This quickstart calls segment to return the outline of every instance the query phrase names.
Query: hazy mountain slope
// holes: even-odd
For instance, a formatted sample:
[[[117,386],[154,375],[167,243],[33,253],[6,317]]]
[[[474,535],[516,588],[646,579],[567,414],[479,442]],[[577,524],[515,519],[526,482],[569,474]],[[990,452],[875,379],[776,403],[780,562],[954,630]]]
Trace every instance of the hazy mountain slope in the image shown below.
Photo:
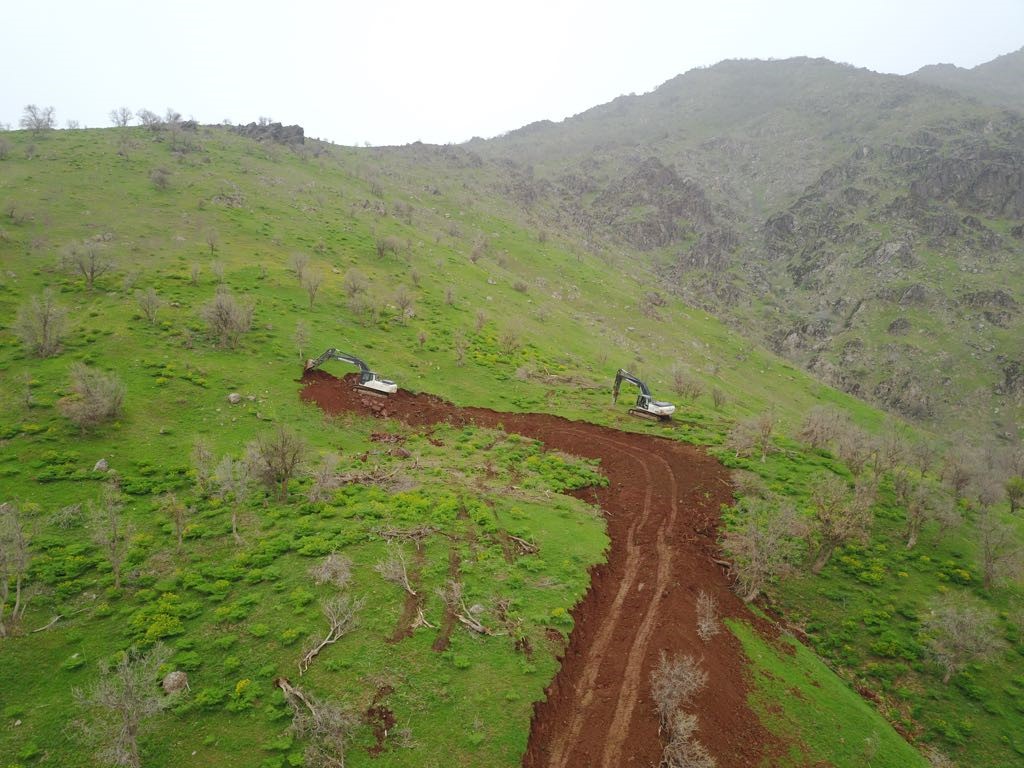
[[[501,175],[496,187],[530,218],[578,235],[588,248],[620,253],[637,262],[657,265],[663,283],[846,390],[916,419],[966,427],[978,433],[1009,431],[1021,415],[1020,354],[1014,343],[1019,295],[1024,154],[1019,117],[914,78],[883,75],[822,60],[793,59],[782,61],[732,61],[681,75],[644,96],[625,96],[557,124],[537,123],[488,142],[474,141],[466,147]],[[897,319],[907,312],[921,314],[911,336]],[[1011,55],[981,72],[1007,72],[1017,60]]]
[[[915,80],[950,89],[986,102],[1019,110],[1024,109],[1024,48],[1017,51],[1000,56],[993,60],[969,69],[958,67],[952,64],[938,64],[925,66],[910,75]]]

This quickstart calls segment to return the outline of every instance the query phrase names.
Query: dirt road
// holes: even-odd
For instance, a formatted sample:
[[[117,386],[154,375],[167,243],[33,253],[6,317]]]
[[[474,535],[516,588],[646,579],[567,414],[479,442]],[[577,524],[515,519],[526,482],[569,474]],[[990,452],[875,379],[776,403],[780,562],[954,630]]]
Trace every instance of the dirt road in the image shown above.
[[[331,414],[347,411],[396,419],[415,426],[445,422],[499,428],[542,441],[547,447],[599,460],[610,486],[580,494],[604,510],[611,542],[607,562],[592,570],[590,590],[573,611],[575,625],[558,674],[548,687],[546,700],[536,704],[523,765],[529,768],[605,768],[657,766],[663,748],[649,686],[650,672],[662,652],[696,655],[709,673],[709,684],[693,704],[700,723],[699,737],[722,768],[750,768],[778,745],[747,705],[748,683],[740,644],[726,631],[704,644],[697,635],[695,603],[701,589],[717,597],[723,616],[738,616],[758,623],[732,593],[723,570],[712,561],[719,507],[732,500],[727,470],[701,450],[677,442],[539,414],[498,413],[487,409],[458,407],[429,395],[416,395],[403,391],[384,400],[359,393],[348,379],[338,379],[320,370],[305,374],[301,396]]]

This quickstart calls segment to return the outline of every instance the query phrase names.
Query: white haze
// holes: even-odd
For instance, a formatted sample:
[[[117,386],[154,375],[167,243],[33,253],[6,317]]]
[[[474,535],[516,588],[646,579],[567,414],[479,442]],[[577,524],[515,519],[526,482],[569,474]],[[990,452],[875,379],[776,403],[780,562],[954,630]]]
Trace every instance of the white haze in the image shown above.
[[[8,3],[2,13],[0,121],[16,127],[25,103],[55,106],[59,125],[74,119],[84,126],[108,126],[107,112],[121,105],[163,113],[168,106],[204,122],[247,122],[262,116],[304,125],[308,135],[343,143],[461,142],[475,135],[490,137],[540,119],[559,120],[625,93],[645,93],[675,75],[728,58],[825,57],[882,72],[907,73],[929,63],[950,62],[968,68],[1020,47],[1024,41],[1024,0],[852,0],[658,2],[522,1],[506,3],[410,0],[382,2],[311,2],[188,0],[157,3],[134,0],[59,0],[47,3]]]

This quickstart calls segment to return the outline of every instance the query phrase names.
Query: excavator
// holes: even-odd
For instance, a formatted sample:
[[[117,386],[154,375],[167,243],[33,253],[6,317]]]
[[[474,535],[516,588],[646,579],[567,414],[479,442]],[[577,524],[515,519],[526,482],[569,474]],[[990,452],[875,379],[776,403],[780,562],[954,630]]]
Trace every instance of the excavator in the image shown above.
[[[619,369],[615,379],[613,393],[613,405],[617,402],[621,384],[624,380],[637,386],[640,390],[635,406],[629,410],[629,414],[645,418],[666,421],[670,419],[676,408],[672,403],[654,400],[649,389],[645,383],[624,369]]]
[[[396,393],[398,388],[394,382],[380,377],[377,373],[371,371],[364,361],[354,356],[344,353],[334,348],[329,348],[325,352],[315,359],[306,360],[305,370],[310,371],[317,368],[325,362],[332,359],[353,364],[360,369],[359,382],[355,388],[380,396],[386,396]]]

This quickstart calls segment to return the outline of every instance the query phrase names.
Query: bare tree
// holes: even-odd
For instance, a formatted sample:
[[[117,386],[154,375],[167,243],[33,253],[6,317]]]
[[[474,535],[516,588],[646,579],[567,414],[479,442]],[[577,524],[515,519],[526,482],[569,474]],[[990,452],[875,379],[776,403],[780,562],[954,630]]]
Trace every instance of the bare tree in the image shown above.
[[[745,503],[746,513],[741,521],[723,537],[724,547],[732,559],[736,591],[747,603],[755,600],[769,584],[789,573],[799,556],[803,538],[807,529],[806,524],[793,508],[773,502],[756,502],[749,500]]]
[[[154,288],[150,287],[145,291],[136,291],[136,300],[139,308],[149,323],[156,324],[158,317],[158,313],[164,302]]]
[[[676,393],[681,397],[687,400],[696,400],[703,392],[703,388],[700,382],[692,376],[683,368],[677,368],[673,370],[673,387]]]
[[[194,261],[190,266],[190,282],[193,286],[198,285],[199,278],[201,270],[200,264]]]
[[[349,737],[360,721],[355,714],[344,708],[322,701],[294,686],[284,677],[275,679],[275,685],[281,689],[293,712],[292,731],[306,742],[303,764],[308,768],[345,768],[345,751]]]
[[[85,729],[101,743],[96,758],[105,764],[133,768],[141,768],[139,740],[144,733],[147,722],[173,702],[173,697],[164,694],[157,684],[161,666],[170,658],[170,650],[159,643],[144,654],[133,649],[122,655],[115,665],[104,659],[100,666],[101,678],[85,691],[75,689],[75,700],[93,714],[93,720]]]
[[[298,665],[300,677],[306,672],[313,661],[325,647],[336,642],[358,626],[358,615],[365,603],[362,599],[353,599],[347,594],[340,594],[321,603],[321,609],[328,623],[328,633],[321,639],[313,641],[302,657]]]
[[[404,553],[400,544],[388,543],[388,553],[384,560],[377,562],[373,568],[387,581],[399,586],[410,595],[416,597],[416,592],[412,587],[409,578]]]
[[[661,768],[715,768],[716,762],[707,750],[696,738],[698,723],[695,715],[677,710],[672,717],[667,727],[668,741],[663,750]]]
[[[498,347],[500,352],[505,356],[510,357],[514,355],[520,350],[521,346],[518,330],[512,327],[508,327],[502,333],[498,340]]]
[[[395,236],[390,235],[377,238],[375,245],[378,257],[383,257],[388,254],[393,254],[397,255],[401,249],[401,241]]]
[[[62,258],[65,267],[82,275],[88,291],[93,291],[95,281],[104,274],[112,269],[114,265],[112,261],[106,257],[102,247],[99,243],[88,241],[73,244],[66,249]]]
[[[222,347],[233,348],[237,347],[241,336],[250,330],[254,311],[254,306],[250,303],[244,303],[237,301],[229,291],[218,291],[214,298],[200,309],[200,316],[206,323],[212,335],[216,337]]]
[[[14,329],[28,353],[36,357],[51,357],[59,351],[67,317],[67,310],[55,301],[51,292],[48,288],[41,295],[33,297],[30,301],[20,307],[18,313]]]
[[[1024,567],[1024,555],[1015,528],[1001,521],[993,508],[987,505],[981,505],[977,521],[977,532],[984,587],[988,589],[1019,578]]]
[[[209,248],[211,256],[215,253],[219,240],[219,234],[216,229],[210,228],[205,232],[205,241]]]
[[[286,500],[288,491],[288,483],[299,471],[305,462],[308,451],[307,443],[294,431],[283,425],[279,425],[276,429],[259,437],[251,446],[250,454],[257,475],[268,485],[277,485],[279,490],[279,499]]]
[[[189,510],[184,503],[180,501],[174,493],[169,492],[163,497],[161,506],[164,512],[170,519],[174,529],[177,546],[180,551],[183,543],[183,536],[187,521]]]
[[[796,437],[799,441],[806,444],[815,449],[826,449],[836,440],[846,425],[845,415],[833,407],[820,405],[812,408],[805,417]]]
[[[214,487],[215,458],[208,444],[203,439],[196,439],[191,454],[191,462],[195,479],[196,492],[200,495],[206,496]]]
[[[218,487],[218,495],[230,503],[231,515],[232,534],[237,544],[242,544],[243,540],[238,531],[238,516],[240,509],[247,501],[252,490],[253,478],[253,469],[252,464],[248,457],[240,460],[234,458],[229,455],[225,455],[214,470],[214,477]]]
[[[770,412],[766,412],[755,419],[750,419],[737,423],[727,436],[726,447],[735,452],[736,457],[753,455],[755,452],[759,452],[761,462],[765,462],[768,454],[772,448],[771,438],[775,423],[775,417]]]
[[[306,268],[309,262],[309,258],[305,253],[297,252],[290,257],[289,265],[297,280],[302,283]]]
[[[707,684],[708,674],[692,656],[684,655],[671,658],[662,650],[658,665],[651,671],[651,694],[658,712],[661,725],[659,732],[668,736],[661,763],[662,768],[714,768],[716,762],[696,739],[697,721],[694,715],[684,712],[682,708],[690,704],[694,698]]]
[[[696,606],[697,622],[697,632],[702,641],[707,642],[720,633],[722,629],[718,616],[718,600],[712,595],[702,590],[698,594]]]
[[[20,126],[24,129],[32,131],[34,135],[43,134],[55,128],[56,124],[55,110],[53,106],[41,107],[34,104],[30,104],[25,106],[20,122]]]
[[[1010,510],[1011,514],[1015,514],[1024,504],[1024,477],[1020,476],[1015,476],[1005,480],[1005,493],[1010,505]]]
[[[454,305],[455,289],[453,285],[449,285],[445,287],[444,296],[444,300],[446,305],[450,306]]]
[[[452,344],[457,366],[462,367],[464,363],[466,350],[467,352],[468,343],[464,334],[460,331],[456,331],[453,336]]]
[[[84,432],[101,424],[121,416],[126,389],[124,383],[116,374],[104,372],[81,363],[74,363],[70,371],[71,379],[70,388],[71,394],[58,400],[58,408],[63,415],[70,420]]]
[[[874,473],[879,477],[883,474],[891,471],[905,462],[909,454],[909,449],[907,440],[901,433],[894,430],[886,432],[876,444],[874,455]]]
[[[417,340],[420,350],[422,350],[428,338],[428,335],[425,330],[420,330],[417,334]]]
[[[412,315],[414,302],[413,296],[405,286],[399,286],[394,296],[394,302],[399,311],[400,322],[405,325],[408,318]]]
[[[110,564],[114,580],[114,589],[120,589],[121,581],[121,568],[128,549],[129,533],[123,518],[123,498],[119,488],[114,482],[108,482],[102,488],[100,498],[96,501],[89,501],[89,512],[94,542],[102,549]]]
[[[332,552],[320,563],[310,568],[309,572],[316,585],[330,584],[340,590],[347,589],[352,577],[352,560],[347,556]]]
[[[223,262],[218,260],[216,260],[210,263],[210,269],[218,283],[223,284],[225,280],[225,266]]]
[[[942,682],[946,683],[969,663],[988,660],[1002,650],[1004,644],[999,635],[995,612],[988,608],[972,604],[957,598],[946,598],[936,603],[923,623],[928,648],[932,657],[942,669]]]
[[[111,122],[113,126],[122,128],[127,127],[133,118],[133,114],[129,108],[123,106],[110,111],[109,116]]]
[[[481,331],[488,319],[486,313],[482,310],[477,309],[475,317],[475,328],[477,332]]]
[[[850,423],[846,423],[838,434],[837,441],[837,454],[855,476],[860,476],[868,465],[877,448],[874,440],[866,431]]]
[[[309,341],[309,335],[308,326],[301,320],[297,320],[295,328],[294,337],[293,337],[300,360],[304,358],[304,352]]]
[[[944,459],[941,474],[942,478],[958,500],[964,498],[967,490],[978,474],[979,469],[976,457],[972,451],[966,451],[960,446],[954,446],[947,453]]]
[[[330,496],[341,484],[341,479],[337,472],[338,458],[335,454],[327,454],[322,458],[320,464],[311,472],[313,481],[309,490],[307,497],[310,502],[318,502],[327,500]]]
[[[12,627],[17,625],[23,617],[27,604],[23,587],[31,561],[28,537],[21,519],[20,509],[15,503],[5,502],[0,505],[0,638],[6,637]],[[11,596],[12,583],[14,588],[13,600]]]
[[[155,133],[163,128],[163,122],[159,115],[147,109],[141,109],[136,114],[141,124],[147,129]]]
[[[302,276],[302,285],[307,294],[309,301],[309,309],[312,309],[318,292],[322,284],[323,278],[322,273],[316,270],[309,270]]]
[[[893,483],[897,499],[904,508],[906,516],[906,548],[911,549],[916,545],[923,526],[930,520],[942,518],[945,500],[925,483],[924,478],[918,479],[913,477],[905,467],[893,472]]]
[[[364,275],[356,269],[349,269],[346,273],[343,279],[343,289],[350,300],[366,292],[368,287],[368,282]]]
[[[663,650],[658,664],[651,673],[651,692],[663,728],[667,728],[673,715],[681,708],[691,702],[694,696],[702,690],[707,683],[708,675],[701,667],[698,661],[688,654],[670,658]]]
[[[717,387],[712,387],[712,399],[714,407],[720,411],[727,401],[727,398],[723,390]]]
[[[817,543],[817,550],[812,562],[811,571],[816,574],[820,573],[837,547],[849,542],[867,540],[873,520],[872,507],[874,500],[874,488],[859,482],[852,492],[846,481],[838,476],[830,474],[818,482],[812,490],[812,503],[814,507],[812,531]]]

